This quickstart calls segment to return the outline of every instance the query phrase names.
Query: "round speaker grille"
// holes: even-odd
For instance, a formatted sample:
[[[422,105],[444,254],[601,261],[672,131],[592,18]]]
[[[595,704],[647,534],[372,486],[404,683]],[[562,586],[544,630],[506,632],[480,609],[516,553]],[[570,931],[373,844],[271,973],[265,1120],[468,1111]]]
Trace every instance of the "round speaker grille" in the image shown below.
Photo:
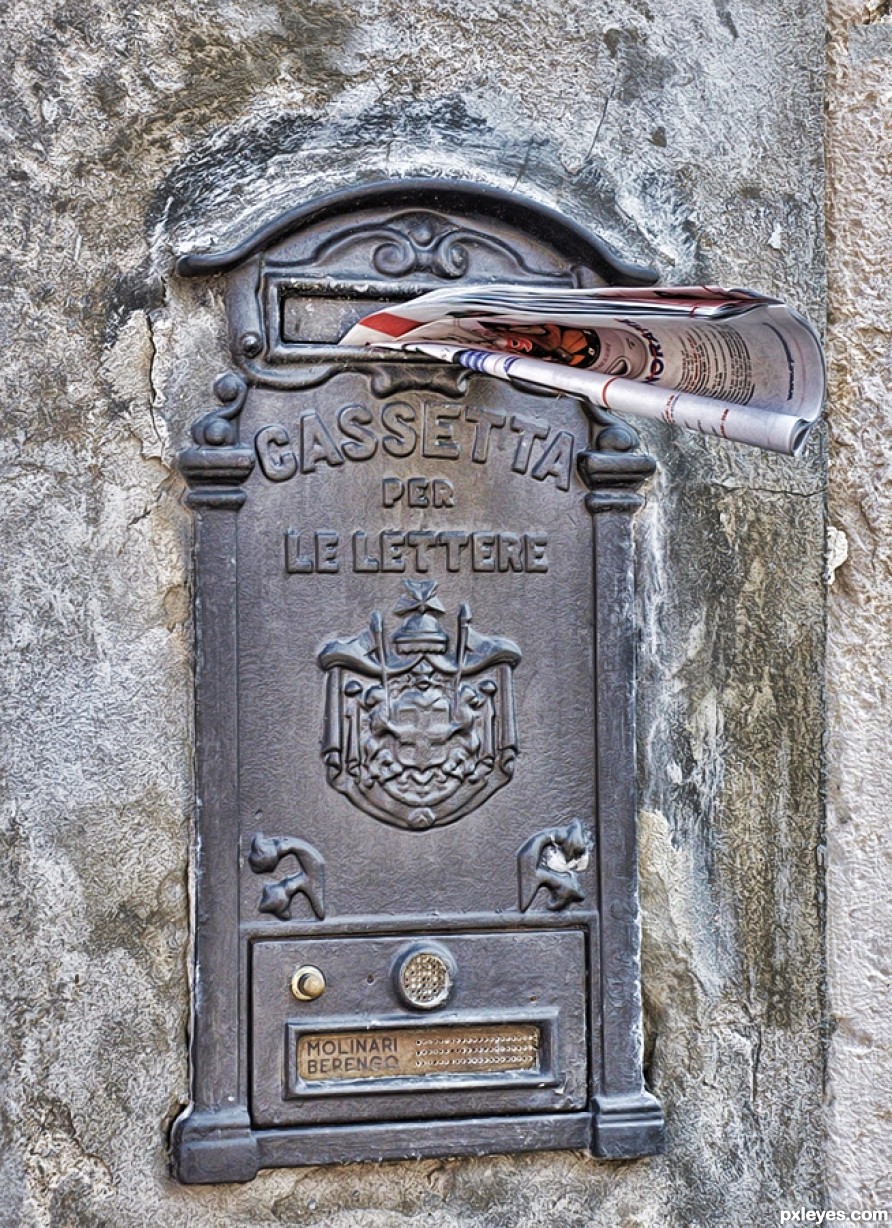
[[[424,950],[411,954],[403,960],[398,969],[397,982],[400,993],[407,1003],[419,1009],[432,1009],[445,1003],[452,991],[453,981],[452,969],[447,958],[434,951]]]

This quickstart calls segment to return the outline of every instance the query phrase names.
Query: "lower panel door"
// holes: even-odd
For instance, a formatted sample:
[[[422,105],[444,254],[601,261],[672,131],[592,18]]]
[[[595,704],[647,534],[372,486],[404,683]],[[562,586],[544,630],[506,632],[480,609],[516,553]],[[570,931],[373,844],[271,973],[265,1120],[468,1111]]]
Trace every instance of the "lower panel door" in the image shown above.
[[[584,932],[565,930],[460,935],[339,938],[255,941],[252,948],[252,1116],[258,1127],[530,1112],[574,1111],[587,1103],[586,968]],[[295,998],[291,982],[302,969],[306,1000]]]

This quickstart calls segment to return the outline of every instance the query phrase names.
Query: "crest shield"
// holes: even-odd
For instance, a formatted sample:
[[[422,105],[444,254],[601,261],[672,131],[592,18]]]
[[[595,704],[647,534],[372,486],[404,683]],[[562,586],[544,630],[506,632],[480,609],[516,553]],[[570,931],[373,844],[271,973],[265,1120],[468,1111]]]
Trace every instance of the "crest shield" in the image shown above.
[[[445,610],[437,595],[437,581],[404,581],[405,590],[393,612],[404,617],[390,636],[379,611],[372,612],[367,629],[352,637],[327,643],[316,658],[327,679],[322,755],[329,784],[366,814],[391,825],[418,830],[449,824],[467,815],[512,779],[518,747],[512,673],[522,657],[518,646],[504,637],[480,635],[472,628],[470,606],[460,605],[452,635],[441,624]]]

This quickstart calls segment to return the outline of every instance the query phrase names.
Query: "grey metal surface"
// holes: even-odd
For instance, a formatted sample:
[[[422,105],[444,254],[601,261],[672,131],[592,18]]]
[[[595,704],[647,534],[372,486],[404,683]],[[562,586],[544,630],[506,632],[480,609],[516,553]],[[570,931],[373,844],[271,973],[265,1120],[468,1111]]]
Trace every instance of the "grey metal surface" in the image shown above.
[[[401,1004],[390,979],[395,963],[406,949],[431,946],[418,938],[345,938],[258,942],[253,946],[253,1064],[252,1115],[258,1126],[345,1122],[374,1118],[400,1119],[582,1109],[587,1102],[586,967],[584,935],[577,930],[552,933],[498,933],[452,936],[438,941],[454,959],[456,987],[448,1004],[423,1016]],[[302,1083],[295,1073],[295,1046],[302,1033],[340,1033],[361,1024],[372,1036],[399,1026],[417,1031],[433,1027],[506,1023],[537,1025],[543,1033],[538,1071],[475,1074],[471,1065],[453,1075],[412,1079],[398,1077],[350,1082]],[[313,1003],[297,1003],[289,991],[290,974],[299,963],[312,963],[323,970],[330,987]]]
[[[662,1114],[642,1083],[635,839],[634,654],[631,515],[641,501],[636,489],[654,469],[629,428],[567,398],[552,399],[431,364],[333,349],[339,331],[372,307],[451,280],[537,280],[566,285],[653,279],[647,271],[609,263],[604,248],[532,203],[434,181],[407,186],[374,185],[289,214],[221,257],[181,261],[185,274],[226,272],[231,344],[238,369],[217,381],[219,408],[200,418],[182,462],[196,514],[197,892],[193,1111],[174,1126],[174,1156],[182,1181],[249,1180],[261,1164],[320,1162],[321,1139],[329,1139],[331,1161],[388,1154],[462,1153],[473,1136],[485,1151],[572,1144],[582,1106],[591,1114],[588,1144],[598,1155],[646,1154],[661,1146]],[[544,1065],[539,1082],[523,1073],[406,1086],[298,1087],[292,1049],[305,1019],[349,1032],[418,1018],[381,971],[386,961],[433,935],[455,961],[455,987],[436,1022],[542,1021]],[[328,987],[317,1000],[297,1003],[288,988],[298,965],[323,969]]]

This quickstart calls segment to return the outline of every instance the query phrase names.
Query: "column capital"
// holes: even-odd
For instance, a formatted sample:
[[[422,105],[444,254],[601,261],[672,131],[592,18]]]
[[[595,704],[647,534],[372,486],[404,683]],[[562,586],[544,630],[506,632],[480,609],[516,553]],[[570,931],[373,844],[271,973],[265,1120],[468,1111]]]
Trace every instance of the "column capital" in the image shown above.
[[[656,471],[656,459],[635,449],[641,445],[637,433],[629,424],[591,402],[586,402],[583,407],[589,419],[597,428],[593,447],[580,453],[577,459],[577,466],[580,477],[591,493],[585,497],[585,505],[592,514],[610,511],[635,511],[644,504],[644,496],[637,491]]]
[[[178,457],[179,468],[190,488],[186,501],[189,506],[238,510],[246,500],[246,493],[239,488],[251,474],[255,464],[254,448],[239,442],[238,418],[244,406],[248,388],[244,378],[235,372],[226,372],[215,380],[214,392],[221,405],[198,420],[190,429],[196,445],[186,449]]]

